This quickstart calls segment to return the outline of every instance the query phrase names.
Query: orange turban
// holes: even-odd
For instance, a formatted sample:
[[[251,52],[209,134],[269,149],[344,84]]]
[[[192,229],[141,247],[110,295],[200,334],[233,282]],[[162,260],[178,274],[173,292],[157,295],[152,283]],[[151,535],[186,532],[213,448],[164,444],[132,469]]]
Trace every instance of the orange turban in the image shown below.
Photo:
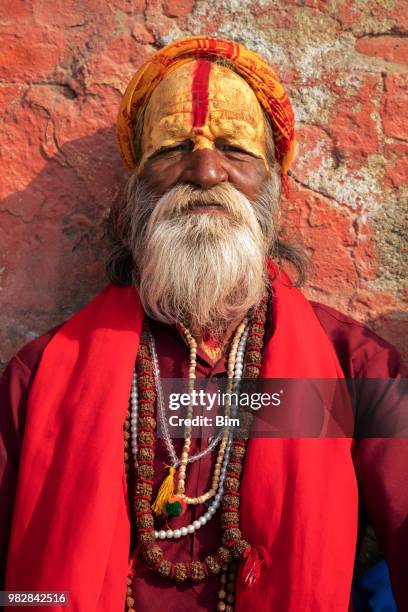
[[[123,159],[129,168],[137,166],[133,145],[135,125],[152,92],[165,76],[192,58],[205,58],[220,57],[229,61],[252,88],[271,121],[273,130],[276,160],[282,165],[282,173],[286,173],[294,156],[295,140],[293,111],[289,98],[273,70],[259,55],[232,41],[201,36],[187,38],[171,43],[153,55],[137,72],[131,80],[121,101],[117,121],[117,135],[119,148]]]

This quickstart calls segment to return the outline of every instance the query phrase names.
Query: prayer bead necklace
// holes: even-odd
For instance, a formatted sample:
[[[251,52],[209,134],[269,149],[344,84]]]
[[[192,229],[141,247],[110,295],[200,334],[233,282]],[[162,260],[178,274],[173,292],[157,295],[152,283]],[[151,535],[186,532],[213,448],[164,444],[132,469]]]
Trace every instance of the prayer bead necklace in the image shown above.
[[[252,415],[248,413],[240,413],[240,425],[235,434],[230,451],[230,458],[225,479],[221,518],[222,542],[216,551],[203,559],[188,563],[180,562],[175,563],[165,558],[164,554],[155,537],[153,516],[150,506],[152,493],[155,434],[154,410],[156,398],[149,345],[146,335],[142,335],[137,360],[138,398],[139,402],[137,462],[135,469],[134,502],[133,507],[138,544],[129,562],[129,576],[127,582],[127,603],[129,612],[135,612],[132,591],[132,578],[135,572],[150,570],[154,571],[163,577],[181,582],[188,580],[199,582],[205,580],[208,575],[221,573],[232,560],[246,559],[242,575],[245,583],[252,572],[257,553],[243,538],[239,528],[240,482],[250,427],[252,422]],[[256,378],[259,374],[261,366],[261,351],[263,339],[267,303],[265,297],[254,311],[246,345],[244,378]],[[129,434],[125,429],[125,458]],[[228,609],[223,602],[220,597],[218,609]]]
[[[228,391],[226,395],[227,401],[225,407],[226,424],[222,431],[222,435],[213,475],[212,486],[208,491],[197,497],[191,498],[185,495],[185,480],[191,442],[191,434],[192,428],[190,424],[185,427],[184,436],[184,443],[179,463],[178,472],[177,491],[174,495],[174,478],[176,470],[175,466],[170,466],[168,475],[164,480],[153,503],[152,508],[156,515],[166,514],[170,516],[179,516],[184,513],[188,504],[195,505],[203,503],[216,495],[221,473],[229,432],[228,424],[231,411],[230,400],[235,368],[238,346],[243,333],[248,322],[247,316],[236,330],[232,343],[228,364]],[[184,334],[190,349],[190,358],[188,384],[188,390],[190,397],[194,389],[197,345],[191,333],[185,326],[181,325]],[[186,421],[190,423],[193,416],[193,407],[191,402],[187,408]]]
[[[216,461],[211,488],[205,493],[197,497],[192,498],[185,495],[185,477],[191,443],[191,425],[186,427],[184,436],[185,440],[180,461],[177,494],[186,504],[195,505],[203,503],[214,496],[216,493],[220,477],[224,455],[228,440],[229,432],[228,424],[223,429],[219,452]],[[238,345],[248,323],[248,318],[246,317],[238,326],[234,335],[228,359],[228,367],[227,372],[228,384],[226,396],[227,400],[225,410],[226,423],[228,423],[231,412],[231,408],[230,399],[234,377],[237,357]],[[189,388],[190,393],[194,387],[194,383],[196,366],[196,351],[197,345],[195,339],[187,328],[181,324],[181,327],[184,333],[190,349]],[[192,414],[192,406],[191,403],[186,417],[191,420]]]
[[[176,539],[193,533],[207,523],[216,512],[221,502],[224,489],[224,482],[228,464],[233,435],[233,431],[231,428],[229,435],[218,485],[218,489],[211,504],[203,515],[188,525],[177,529],[156,530],[155,535],[156,539]],[[234,388],[237,387],[242,376],[244,355],[246,342],[249,330],[247,325],[241,337],[236,357],[234,384]],[[131,403],[132,405],[132,422],[137,424],[137,374],[134,372],[132,383]],[[132,426],[131,430],[132,442],[132,453],[137,445],[137,429]],[[156,389],[160,389],[160,382],[156,377],[157,368],[155,374],[155,383]],[[210,452],[209,447],[199,455],[204,456]],[[150,343],[150,348],[152,348],[152,335],[150,332],[149,337]],[[171,440],[169,441],[172,447]]]
[[[207,523],[216,512],[221,502],[222,496],[224,489],[224,483],[232,441],[232,435],[230,434],[225,452],[218,489],[211,504],[206,512],[198,519],[189,525],[176,529],[170,529],[155,531],[155,537],[163,540],[173,538],[178,538],[192,533]],[[137,393],[132,393],[132,417],[131,421],[132,455],[137,447],[134,443],[135,438],[137,438],[137,428],[134,423],[137,423]],[[132,389],[137,379],[135,375],[132,382]],[[134,460],[136,465],[136,458]]]

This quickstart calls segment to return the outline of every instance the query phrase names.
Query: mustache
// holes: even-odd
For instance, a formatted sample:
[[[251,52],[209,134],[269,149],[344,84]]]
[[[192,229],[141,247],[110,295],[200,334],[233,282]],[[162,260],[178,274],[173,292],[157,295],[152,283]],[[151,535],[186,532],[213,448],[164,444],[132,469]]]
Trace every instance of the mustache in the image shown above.
[[[248,222],[248,216],[253,215],[253,208],[251,203],[245,195],[229,183],[222,183],[206,190],[198,188],[188,184],[177,185],[171,189],[154,202],[154,206],[151,212],[150,224],[160,220],[168,220],[182,217],[191,212],[198,207],[216,207],[226,212],[230,218],[240,224]]]

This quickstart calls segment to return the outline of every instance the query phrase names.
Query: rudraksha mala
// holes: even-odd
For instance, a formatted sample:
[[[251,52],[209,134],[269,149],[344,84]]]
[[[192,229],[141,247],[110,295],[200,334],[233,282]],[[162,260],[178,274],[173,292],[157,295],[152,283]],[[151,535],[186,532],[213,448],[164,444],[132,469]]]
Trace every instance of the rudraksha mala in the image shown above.
[[[247,557],[252,547],[242,536],[239,525],[240,483],[249,433],[253,418],[249,412],[240,413],[240,426],[234,433],[227,473],[225,478],[221,517],[222,543],[215,552],[200,560],[189,562],[173,562],[165,558],[162,547],[156,542],[154,532],[154,519],[151,507],[152,500],[155,435],[155,411],[156,395],[148,335],[143,331],[136,361],[139,400],[138,440],[133,503],[133,512],[138,544],[129,562],[129,575],[127,581],[127,601],[128,612],[135,612],[132,588],[132,579],[138,569],[154,571],[162,577],[181,582],[189,580],[196,583],[204,581],[209,575],[221,573],[222,582],[217,610],[233,610],[233,592],[228,599],[222,584],[226,584],[228,567],[230,578],[230,589],[236,574],[235,562]],[[258,377],[261,369],[261,352],[263,341],[268,298],[264,297],[259,305],[252,313],[251,325],[246,345],[244,379],[253,379]],[[125,449],[125,463],[129,464],[129,426],[130,418],[128,413],[124,427]],[[130,471],[127,464],[126,473]]]

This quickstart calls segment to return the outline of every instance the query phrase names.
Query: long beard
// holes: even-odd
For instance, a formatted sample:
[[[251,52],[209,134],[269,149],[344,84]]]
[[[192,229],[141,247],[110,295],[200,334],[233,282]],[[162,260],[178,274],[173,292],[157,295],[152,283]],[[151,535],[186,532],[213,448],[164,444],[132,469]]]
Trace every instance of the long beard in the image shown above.
[[[220,184],[209,190],[201,190],[188,185],[178,185],[158,199],[147,192],[141,183],[135,179],[130,191],[134,214],[131,225],[131,242],[130,246],[136,267],[135,276],[143,306],[150,316],[166,323],[181,321],[198,334],[208,332],[215,336],[221,336],[231,322],[242,319],[249,310],[259,303],[266,286],[265,257],[275,237],[274,211],[279,195],[279,188],[274,180],[269,182],[255,202],[251,201],[229,183]],[[194,212],[195,206],[217,205],[220,212]]]

